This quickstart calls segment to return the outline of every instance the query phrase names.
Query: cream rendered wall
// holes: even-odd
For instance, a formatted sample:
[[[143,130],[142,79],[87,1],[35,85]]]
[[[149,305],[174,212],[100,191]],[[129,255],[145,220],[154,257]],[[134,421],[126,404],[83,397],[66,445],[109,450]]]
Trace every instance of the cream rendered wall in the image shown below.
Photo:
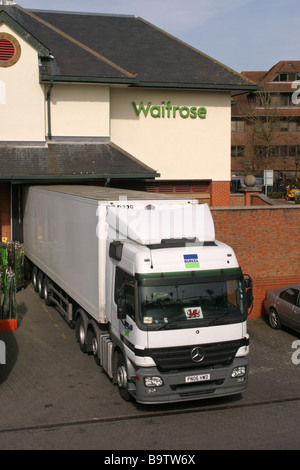
[[[176,91],[169,90],[129,89],[111,89],[111,140],[134,156],[160,173],[162,179],[211,179],[217,181],[230,181],[230,173],[231,105],[230,93],[224,92]],[[177,111],[176,118],[152,118],[149,113],[146,118],[142,112],[137,116],[132,105],[133,100],[139,107],[141,100],[146,106],[149,101],[154,105],[160,106],[163,101],[166,105],[169,100],[172,106],[206,107],[208,116],[204,119],[181,118]]]
[[[97,137],[109,136],[109,88],[104,86],[94,85],[90,84],[88,85],[69,84],[54,84],[51,93],[51,128],[52,136],[99,136]]]
[[[21,54],[20,58],[16,64],[10,67],[0,67],[0,90],[1,94],[0,101],[0,141],[45,141],[45,126],[44,111],[45,103],[43,87],[39,82],[38,52],[20,36],[5,24],[0,24],[0,32],[9,33],[17,39],[21,47]]]

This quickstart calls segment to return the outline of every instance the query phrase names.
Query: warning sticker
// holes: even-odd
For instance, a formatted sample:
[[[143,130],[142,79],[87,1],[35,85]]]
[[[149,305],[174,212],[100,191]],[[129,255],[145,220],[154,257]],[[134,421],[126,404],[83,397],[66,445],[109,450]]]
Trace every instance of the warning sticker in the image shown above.
[[[191,254],[187,255],[183,255],[184,258],[185,268],[191,269],[189,268],[198,268],[200,267],[199,263],[198,256],[197,254]]]

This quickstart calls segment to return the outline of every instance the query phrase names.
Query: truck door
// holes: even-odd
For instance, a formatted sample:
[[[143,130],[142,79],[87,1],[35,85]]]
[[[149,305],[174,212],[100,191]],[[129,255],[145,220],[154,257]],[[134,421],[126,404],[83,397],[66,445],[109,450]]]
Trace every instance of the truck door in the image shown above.
[[[135,318],[136,304],[136,282],[133,276],[129,274],[122,269],[118,267],[116,268],[115,299],[119,296],[123,298],[125,314],[123,319],[119,319],[119,334],[124,344],[132,350],[136,345],[140,345],[143,349],[145,347],[144,342],[147,339],[141,337],[144,332],[140,331],[136,324]]]

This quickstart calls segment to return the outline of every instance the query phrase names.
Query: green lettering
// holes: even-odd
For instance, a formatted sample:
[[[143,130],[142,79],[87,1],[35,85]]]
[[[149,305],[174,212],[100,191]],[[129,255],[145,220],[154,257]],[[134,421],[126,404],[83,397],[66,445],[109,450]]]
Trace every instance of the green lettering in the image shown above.
[[[150,110],[150,112],[151,116],[155,118],[159,118],[161,117],[160,110],[160,106],[152,106]]]
[[[190,117],[193,119],[197,118],[197,107],[191,107],[190,112]]]
[[[154,118],[166,117],[169,118],[171,117],[176,118],[176,112],[178,111],[181,118],[185,119],[189,117],[193,119],[197,119],[197,115],[201,119],[205,119],[207,115],[207,109],[204,107],[200,107],[198,108],[195,106],[190,107],[186,106],[172,106],[169,100],[166,105],[164,101],[161,102],[161,106],[157,105],[152,106],[152,103],[149,101],[145,107],[144,102],[143,104],[142,100],[138,106],[136,102],[132,102],[133,109],[138,117],[142,112],[146,118],[150,110],[150,115]]]
[[[190,111],[188,107],[184,106],[179,109],[180,116],[183,118],[188,118],[190,114]]]
[[[198,108],[198,114],[199,118],[203,119],[206,118],[207,111],[205,107],[202,107]]]
[[[170,103],[170,102],[169,100],[166,106],[167,113],[167,117],[170,118],[170,114],[172,107]]]
[[[173,118],[176,118],[176,112],[179,108],[179,106],[173,106]]]
[[[139,116],[142,110],[146,118],[147,117],[151,104],[151,102],[148,102],[147,106],[145,109],[143,102],[140,102],[140,103],[139,107],[137,107],[135,102],[132,102],[132,103],[135,113]]]

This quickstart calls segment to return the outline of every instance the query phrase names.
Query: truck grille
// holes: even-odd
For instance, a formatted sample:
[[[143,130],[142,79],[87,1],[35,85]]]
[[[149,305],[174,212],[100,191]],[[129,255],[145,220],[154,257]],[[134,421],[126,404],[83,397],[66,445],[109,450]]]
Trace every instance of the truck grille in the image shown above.
[[[190,346],[167,348],[162,348],[149,350],[147,355],[149,355],[155,362],[159,370],[164,371],[176,370],[192,368],[194,369],[198,367],[200,368],[207,367],[228,365],[232,363],[238,349],[242,346],[248,344],[248,340],[245,338],[234,341],[214,343],[200,345],[198,344]],[[193,349],[199,347],[203,350],[204,356],[200,362],[194,362],[191,357],[191,353]]]

